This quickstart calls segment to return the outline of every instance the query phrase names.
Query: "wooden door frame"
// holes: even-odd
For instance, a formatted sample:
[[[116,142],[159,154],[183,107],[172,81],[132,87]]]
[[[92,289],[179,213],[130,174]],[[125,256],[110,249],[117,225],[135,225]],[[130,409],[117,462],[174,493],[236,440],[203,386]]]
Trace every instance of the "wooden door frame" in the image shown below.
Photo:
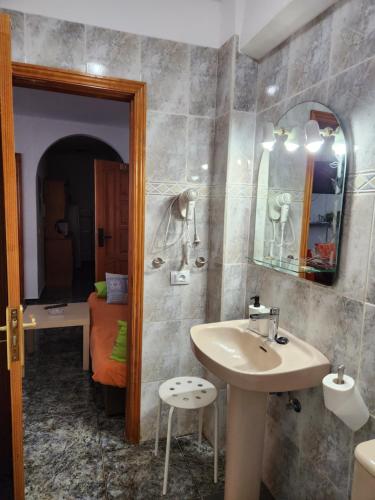
[[[125,430],[127,440],[133,443],[139,442],[140,434],[141,365],[142,355],[143,293],[144,271],[145,172],[146,109],[146,83],[110,77],[94,76],[79,72],[15,62],[12,64],[13,86],[45,90],[129,102],[130,106],[130,142],[129,203],[132,216],[129,225],[129,303],[130,318],[128,345],[128,383],[127,388]]]
[[[6,246],[8,307],[19,311],[20,301],[19,237],[18,214],[19,208],[18,204],[14,129],[11,48],[11,30],[9,17],[1,13],[0,18],[0,71],[2,76],[0,79],[1,145],[5,224]],[[19,359],[15,359],[10,362],[10,397],[12,428],[13,498],[19,499],[24,498],[24,477],[23,462],[23,422],[22,399],[22,362],[19,355]],[[22,326],[18,325],[18,334],[22,337]],[[18,349],[22,346],[20,340]]]
[[[309,153],[307,157],[307,162],[305,182],[302,220],[300,246],[300,259],[304,264],[304,259],[307,259],[307,254],[309,235],[310,214],[311,210],[313,181],[315,166],[315,158],[314,154]],[[332,112],[327,112],[312,109],[310,113],[310,120],[314,120],[318,122],[323,122],[333,126],[339,126],[337,119]],[[314,281],[314,273],[301,272],[298,276]]]

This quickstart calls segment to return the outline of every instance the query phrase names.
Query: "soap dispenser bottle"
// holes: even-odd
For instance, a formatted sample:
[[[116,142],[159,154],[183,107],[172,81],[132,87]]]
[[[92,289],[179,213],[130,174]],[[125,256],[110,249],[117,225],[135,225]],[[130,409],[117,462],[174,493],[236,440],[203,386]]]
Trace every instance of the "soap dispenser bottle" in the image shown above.
[[[269,319],[264,319],[252,320],[250,317],[251,314],[262,314],[269,313],[270,309],[265,306],[260,304],[260,296],[256,295],[249,300],[254,301],[254,303],[249,305],[249,329],[257,333],[262,336],[267,337],[269,330]]]

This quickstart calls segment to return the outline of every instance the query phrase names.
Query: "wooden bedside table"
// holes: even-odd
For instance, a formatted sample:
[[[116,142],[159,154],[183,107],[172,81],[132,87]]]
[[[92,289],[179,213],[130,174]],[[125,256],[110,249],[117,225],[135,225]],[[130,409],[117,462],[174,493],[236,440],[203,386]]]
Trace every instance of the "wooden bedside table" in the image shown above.
[[[60,315],[53,315],[48,313],[48,310],[44,309],[48,304],[28,305],[24,312],[25,319],[34,316],[37,324],[36,329],[42,329],[61,328],[75,326],[82,326],[83,330],[83,370],[87,371],[89,368],[89,341],[90,315],[89,306],[87,302],[81,303],[69,303],[64,309],[64,314]],[[25,335],[25,345],[27,345],[29,352],[33,352],[34,335],[34,331],[29,329]]]

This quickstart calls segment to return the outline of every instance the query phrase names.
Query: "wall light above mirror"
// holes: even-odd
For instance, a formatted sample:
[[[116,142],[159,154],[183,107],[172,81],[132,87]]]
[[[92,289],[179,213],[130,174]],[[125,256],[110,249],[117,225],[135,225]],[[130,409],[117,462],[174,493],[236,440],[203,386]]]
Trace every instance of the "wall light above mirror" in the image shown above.
[[[336,142],[336,137],[339,137],[341,131],[339,126],[334,128],[328,127],[322,130],[317,120],[311,119],[306,122],[303,129],[298,125],[289,130],[282,127],[274,128],[273,123],[269,122],[265,123],[263,130],[263,134],[262,145],[265,150],[271,151],[273,150],[278,138],[283,142],[288,152],[295,152],[299,147],[304,146],[310,153],[314,153],[318,152],[326,140],[331,140],[331,145],[335,152],[341,151]]]
[[[276,269],[327,285],[333,284],[338,268],[338,261],[343,202],[348,146],[337,116],[326,106],[313,102],[304,102],[290,109],[275,125],[269,122],[264,125],[262,143],[264,149],[259,169],[254,250],[254,261],[258,264]]]

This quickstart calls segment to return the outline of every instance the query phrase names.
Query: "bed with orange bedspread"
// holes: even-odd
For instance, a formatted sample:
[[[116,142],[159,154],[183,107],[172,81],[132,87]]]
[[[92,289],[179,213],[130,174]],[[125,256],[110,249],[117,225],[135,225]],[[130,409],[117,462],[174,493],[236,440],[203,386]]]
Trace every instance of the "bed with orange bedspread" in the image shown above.
[[[93,380],[102,384],[122,388],[127,387],[127,364],[121,363],[110,359],[111,352],[118,332],[118,320],[129,320],[129,309],[127,304],[107,304],[106,299],[98,298],[95,292],[89,295],[88,301],[90,309],[90,351],[92,363]]]

